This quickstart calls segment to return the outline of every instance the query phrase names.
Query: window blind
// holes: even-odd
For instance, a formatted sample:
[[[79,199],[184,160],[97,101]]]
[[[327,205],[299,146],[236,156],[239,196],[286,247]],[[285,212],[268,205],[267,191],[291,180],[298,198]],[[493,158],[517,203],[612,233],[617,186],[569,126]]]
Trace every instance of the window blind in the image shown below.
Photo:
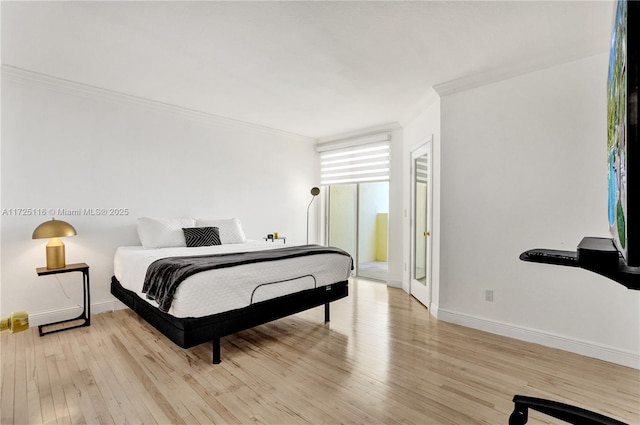
[[[415,177],[417,182],[428,183],[428,158],[424,157],[421,157],[415,160]]]
[[[321,185],[328,185],[346,183],[373,182],[389,180],[389,160],[390,155],[389,134],[384,134],[344,143],[328,145],[319,146],[321,167]]]

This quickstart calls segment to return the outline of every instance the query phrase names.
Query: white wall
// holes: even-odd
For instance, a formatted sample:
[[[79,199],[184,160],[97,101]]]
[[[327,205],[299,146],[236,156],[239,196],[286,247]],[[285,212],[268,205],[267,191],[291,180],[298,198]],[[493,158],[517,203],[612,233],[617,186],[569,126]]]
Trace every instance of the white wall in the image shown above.
[[[319,184],[319,164],[314,140],[222,119],[197,114],[50,79],[35,81],[28,75],[2,73],[2,132],[1,209],[6,210],[21,208],[67,209],[86,208],[127,208],[130,214],[123,216],[67,216],[57,213],[56,218],[68,221],[78,230],[78,236],[65,238],[67,263],[86,262],[90,265],[92,302],[95,312],[113,309],[113,297],[108,293],[116,246],[139,244],[135,227],[136,217],[143,216],[239,217],[248,238],[257,239],[276,230],[288,238],[286,243],[304,243],[306,239],[306,213],[310,188]],[[2,315],[18,310],[29,310],[33,324],[48,322],[59,316],[73,317],[82,296],[80,274],[58,275],[59,283],[54,276],[37,277],[35,268],[45,265],[45,240],[31,240],[32,231],[40,223],[50,219],[50,213],[42,216],[7,214],[2,215],[1,300]],[[311,229],[317,228],[319,202],[312,206]],[[309,242],[315,242],[318,232],[311,230]]]
[[[607,236],[606,167],[606,88],[608,56],[603,54],[441,97],[441,161],[440,318],[446,320],[542,343],[640,368],[640,294],[600,276],[580,269],[522,262],[518,259],[519,253],[532,248],[575,250],[583,236]],[[484,301],[486,289],[494,290],[494,302]]]
[[[391,131],[390,159],[389,203],[388,256],[388,272],[387,285],[400,288],[402,285],[402,279],[404,256],[403,211],[403,176],[404,172],[403,163],[403,147],[404,131],[398,126]]]

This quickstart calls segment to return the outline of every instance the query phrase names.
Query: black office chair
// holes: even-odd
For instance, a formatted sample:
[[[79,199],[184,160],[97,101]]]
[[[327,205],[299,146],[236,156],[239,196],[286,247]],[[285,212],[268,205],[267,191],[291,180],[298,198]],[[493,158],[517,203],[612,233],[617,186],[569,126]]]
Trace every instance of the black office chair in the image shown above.
[[[526,396],[515,395],[513,401],[515,405],[514,410],[509,418],[509,425],[523,425],[527,423],[528,417],[528,409],[532,409],[572,424],[577,425],[629,425],[601,414],[577,407],[554,401]]]

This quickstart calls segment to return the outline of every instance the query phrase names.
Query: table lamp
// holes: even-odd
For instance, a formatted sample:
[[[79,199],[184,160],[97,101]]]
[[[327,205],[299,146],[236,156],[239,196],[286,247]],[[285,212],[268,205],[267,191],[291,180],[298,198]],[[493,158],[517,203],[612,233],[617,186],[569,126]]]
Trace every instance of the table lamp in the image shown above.
[[[57,269],[66,267],[65,254],[65,248],[64,243],[58,238],[68,236],[73,236],[77,234],[75,228],[67,222],[53,219],[40,224],[33,232],[32,239],[51,238],[46,247],[46,265],[47,269]]]

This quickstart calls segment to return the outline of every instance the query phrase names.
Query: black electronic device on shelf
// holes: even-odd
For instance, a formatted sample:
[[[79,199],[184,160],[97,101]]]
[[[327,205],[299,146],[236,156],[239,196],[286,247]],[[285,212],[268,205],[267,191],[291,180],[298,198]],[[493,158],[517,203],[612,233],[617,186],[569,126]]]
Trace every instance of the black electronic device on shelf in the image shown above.
[[[569,266],[578,267],[577,252],[573,251],[567,251],[547,249],[532,249],[522,253],[519,258],[524,261]]]

